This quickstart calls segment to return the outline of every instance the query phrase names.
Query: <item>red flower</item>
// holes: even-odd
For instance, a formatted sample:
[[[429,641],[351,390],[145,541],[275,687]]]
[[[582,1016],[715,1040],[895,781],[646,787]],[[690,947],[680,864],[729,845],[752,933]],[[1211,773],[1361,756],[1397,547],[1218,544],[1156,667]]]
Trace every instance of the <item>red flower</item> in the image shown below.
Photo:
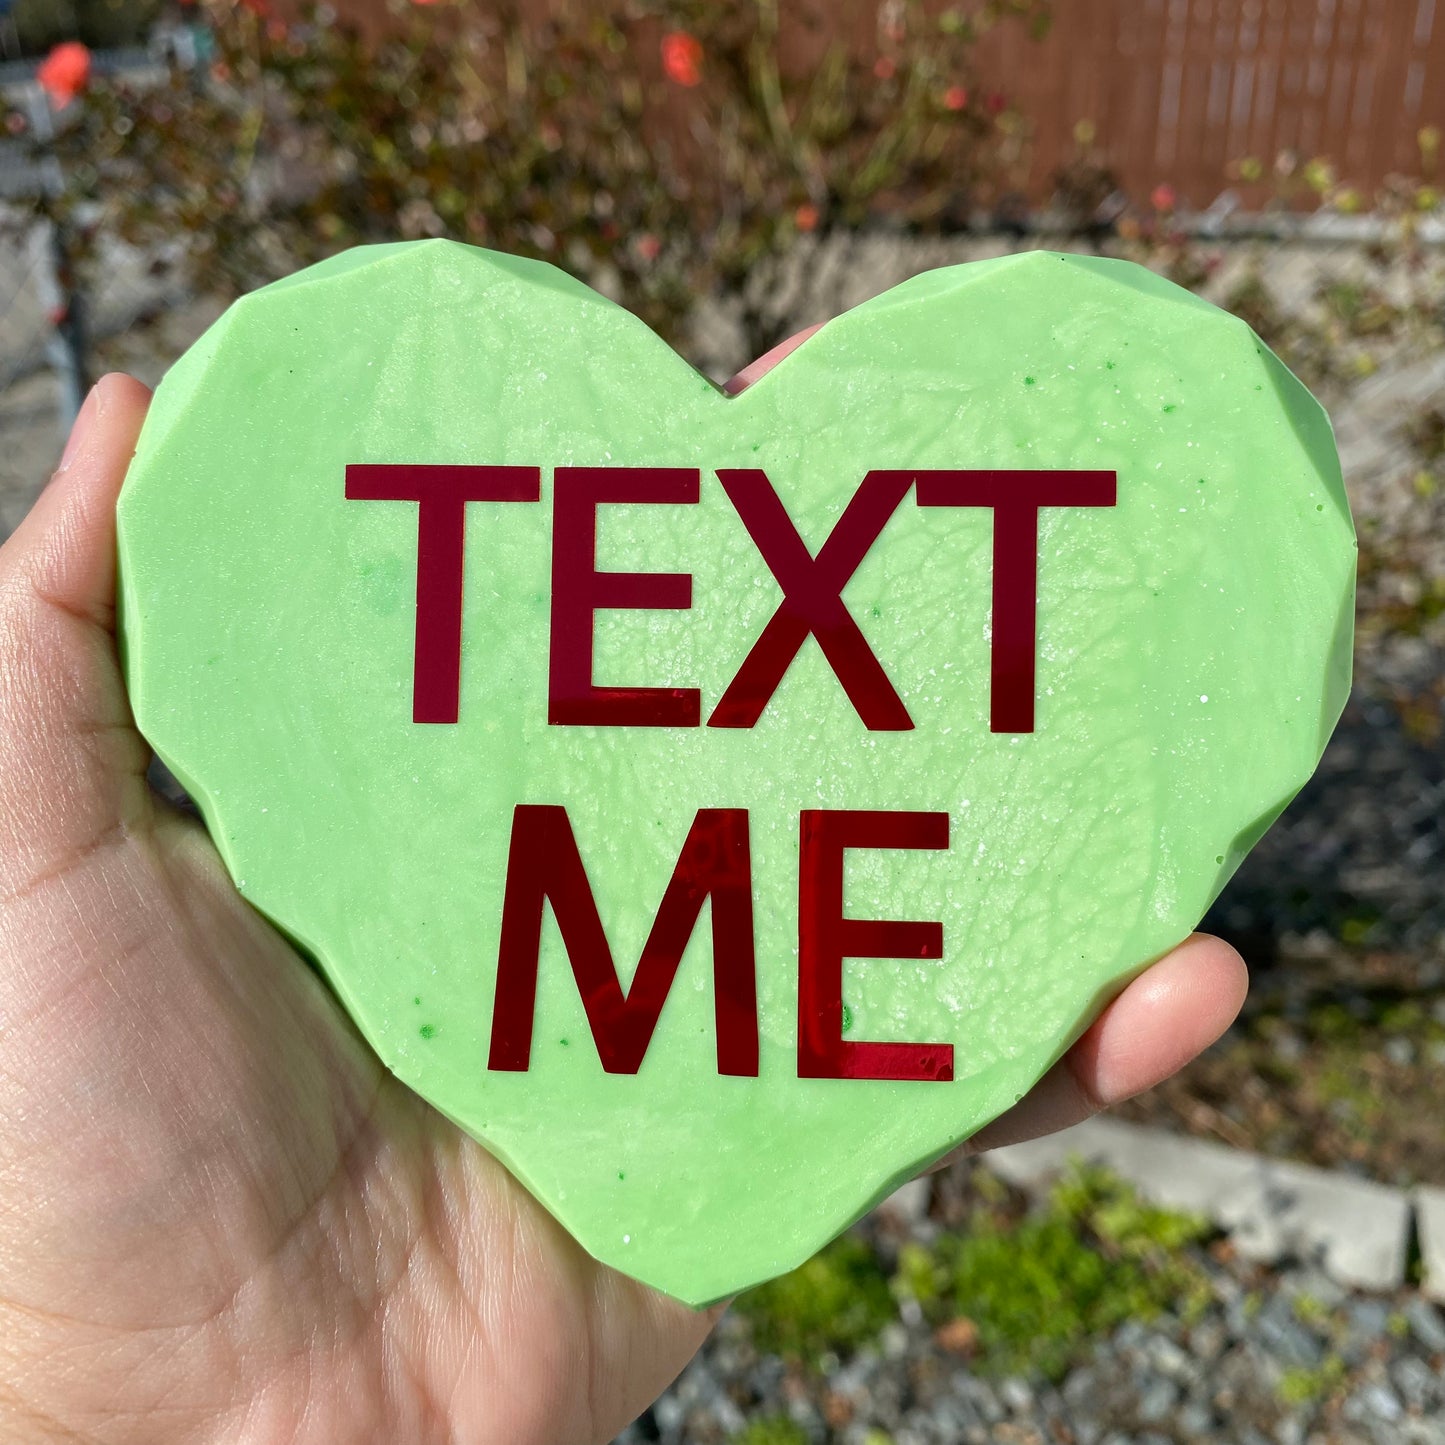
[[[703,58],[703,47],[695,37],[685,32],[675,31],[665,35],[661,42],[661,54],[664,71],[671,80],[683,86],[692,87],[701,83],[700,65]]]
[[[656,260],[662,248],[661,242],[657,236],[651,233],[644,233],[636,239],[636,250],[643,259],[649,263]]]
[[[873,63],[873,73],[877,79],[884,81],[891,79],[896,71],[895,61],[889,56],[881,56]]]
[[[91,75],[91,53],[83,43],[72,41],[57,45],[37,68],[36,78],[54,106],[62,109],[86,88]]]
[[[803,203],[798,206],[795,212],[795,223],[798,229],[803,232],[811,232],[815,230],[819,222],[819,212],[817,207],[810,203]]]
[[[1007,108],[1008,102],[1006,96],[999,91],[989,92],[985,99],[985,106],[990,114],[997,115]]]
[[[943,96],[943,106],[950,111],[960,111],[966,106],[968,97],[967,90],[963,86],[955,84],[947,88]]]
[[[1150,196],[1151,203],[1157,211],[1172,211],[1176,205],[1177,197],[1173,188],[1166,183],[1161,183],[1154,188]]]

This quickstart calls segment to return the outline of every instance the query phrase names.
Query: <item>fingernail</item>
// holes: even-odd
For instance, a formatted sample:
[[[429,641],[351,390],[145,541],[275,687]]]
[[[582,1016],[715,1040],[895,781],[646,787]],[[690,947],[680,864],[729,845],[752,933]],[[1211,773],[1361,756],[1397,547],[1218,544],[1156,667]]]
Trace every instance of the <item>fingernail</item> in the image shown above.
[[[91,387],[73,425],[57,470],[57,475],[66,471],[76,456],[92,425],[95,417],[98,387]]]

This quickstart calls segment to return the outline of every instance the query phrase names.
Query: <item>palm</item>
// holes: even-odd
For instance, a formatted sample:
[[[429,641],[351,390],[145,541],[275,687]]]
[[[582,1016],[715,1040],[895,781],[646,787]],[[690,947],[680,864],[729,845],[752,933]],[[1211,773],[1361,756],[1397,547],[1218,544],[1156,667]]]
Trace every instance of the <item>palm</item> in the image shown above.
[[[315,975],[232,890],[202,829],[155,806],[131,773],[131,833],[84,855],[16,900],[31,922],[52,929],[45,982],[0,1040],[0,1064],[14,1081],[0,1109],[0,1132],[13,1147],[8,1176],[21,1197],[51,1206],[0,1223],[11,1323],[42,1372],[26,1381],[31,1399],[67,1401],[55,1424],[106,1440],[155,1440],[148,1410],[176,1393],[178,1365],[190,1365],[181,1411],[190,1422],[266,1423],[261,1438],[531,1441],[604,1439],[667,1384],[702,1338],[708,1321],[594,1264],[490,1157],[388,1074],[353,1032]],[[113,946],[97,951],[88,921],[110,906]]]
[[[145,407],[138,384],[109,378],[70,465],[0,554],[0,1214],[0,1421],[23,1423],[25,1438],[141,1442],[199,1439],[575,1442],[605,1439],[665,1387],[712,1322],[593,1262],[490,1156],[388,1074],[352,1028],[318,977],[233,888],[202,826],[154,797],[121,686],[112,627],[114,498]],[[1237,958],[1215,940],[1193,939],[1123,995],[1039,1089],[988,1137],[1041,1131],[1171,1071],[1232,1018],[1241,986]]]

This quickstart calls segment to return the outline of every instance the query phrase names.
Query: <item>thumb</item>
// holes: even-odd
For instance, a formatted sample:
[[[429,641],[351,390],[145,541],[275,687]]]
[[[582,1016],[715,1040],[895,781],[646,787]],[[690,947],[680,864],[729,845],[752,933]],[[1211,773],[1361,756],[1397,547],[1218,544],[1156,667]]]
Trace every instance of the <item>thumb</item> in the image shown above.
[[[115,580],[115,503],[148,406],[149,391],[130,377],[111,375],[100,380],[81,410],[59,469],[19,528],[0,548],[0,899],[73,864],[142,820],[151,805],[143,777],[150,756],[131,719],[120,675],[114,636]]]

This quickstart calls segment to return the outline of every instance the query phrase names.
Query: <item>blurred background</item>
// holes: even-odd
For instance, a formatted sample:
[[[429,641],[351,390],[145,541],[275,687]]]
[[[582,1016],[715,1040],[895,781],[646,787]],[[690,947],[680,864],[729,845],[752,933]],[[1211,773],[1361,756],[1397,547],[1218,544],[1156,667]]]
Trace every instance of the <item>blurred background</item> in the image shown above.
[[[1431,1234],[1445,1175],[1445,227],[1440,168],[1445,111],[1445,15],[1429,0],[352,0],[0,0],[0,538],[17,523],[49,471],[87,381],[117,366],[153,382],[238,293],[355,243],[441,235],[551,260],[637,312],[715,380],[782,340],[926,268],[1038,245],[1121,256],[1147,264],[1247,319],[1331,410],[1361,540],[1356,687],[1319,773],[1251,855],[1205,922],[1243,950],[1256,980],[1242,1020],[1204,1060],[1119,1113],[1146,1163],[1123,1170],[963,1164],[905,1190],[800,1272],[741,1299],[697,1364],[624,1439],[760,1445],[910,1445],[915,1442],[1445,1441],[1445,1226]],[[1175,1174],[1283,1160],[1310,1166],[1260,1190],[1253,1236],[1215,1206],[1183,1211],[1147,1167],[1156,1130],[1218,1146]],[[1327,1233],[1275,1228],[1317,1188],[1343,1237],[1387,1231],[1374,1271],[1341,1265]]]

